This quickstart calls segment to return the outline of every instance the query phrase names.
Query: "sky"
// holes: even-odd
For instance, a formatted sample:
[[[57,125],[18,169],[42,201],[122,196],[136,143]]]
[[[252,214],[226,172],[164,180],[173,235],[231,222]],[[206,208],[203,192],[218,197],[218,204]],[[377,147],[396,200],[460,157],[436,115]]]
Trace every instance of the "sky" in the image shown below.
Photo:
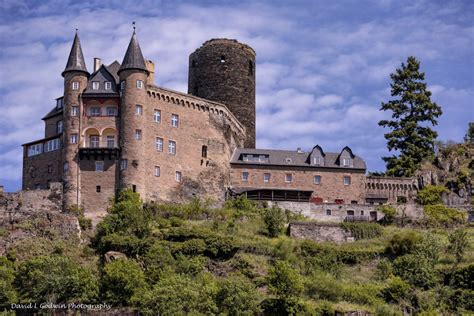
[[[40,1],[0,0],[0,183],[8,192],[21,189],[22,159],[21,144],[43,138],[45,125],[41,119],[55,104],[54,99],[63,94],[63,79],[60,74],[64,69],[75,31],[77,27],[89,72],[94,57],[100,57],[105,64],[122,60],[132,32],[132,21],[136,22],[138,39],[145,58],[153,60],[156,66],[155,83],[160,86],[187,93],[188,55],[210,38],[232,38],[252,46],[257,54],[256,66],[257,86],[257,147],[294,150],[299,146],[308,151],[318,143],[327,152],[338,152],[346,145],[366,161],[368,171],[384,171],[385,167],[381,157],[388,155],[384,133],[388,132],[376,123],[390,114],[379,111],[381,102],[390,100],[390,74],[412,55],[419,59],[433,100],[441,106],[444,112],[436,127],[441,141],[462,141],[469,122],[474,120],[474,1],[395,0],[261,1],[161,1],[147,0],[93,1],[44,0]]]

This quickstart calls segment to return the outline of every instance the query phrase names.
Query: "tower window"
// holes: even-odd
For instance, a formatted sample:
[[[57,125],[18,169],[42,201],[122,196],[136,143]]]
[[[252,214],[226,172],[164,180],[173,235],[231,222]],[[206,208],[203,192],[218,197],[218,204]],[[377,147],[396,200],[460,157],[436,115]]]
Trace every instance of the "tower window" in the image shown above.
[[[321,184],[321,177],[320,175],[316,175],[315,177],[314,175],[314,184],[318,184],[317,185]]]
[[[156,110],[155,108],[154,113],[154,122],[160,123],[161,121],[161,112],[160,110]]]
[[[132,191],[135,192],[137,191],[137,189],[136,185],[132,185]]]
[[[99,193],[101,192],[101,186],[96,186],[96,192]]]
[[[207,153],[208,147],[205,145],[203,145],[202,148],[202,158],[207,158]]]
[[[195,67],[196,65],[196,61],[194,60],[192,60],[192,67]]]
[[[171,121],[171,125],[174,127],[178,127],[179,125],[179,116],[175,114],[172,114]]]
[[[53,166],[52,165],[48,165],[48,172],[49,174],[52,173]]]
[[[71,144],[77,144],[78,140],[78,135],[76,134],[71,134],[70,141]]]
[[[66,171],[70,170],[69,169],[69,163],[68,162],[64,162],[63,166],[63,170]]]
[[[135,140],[141,140],[142,138],[142,130],[138,129],[136,129],[135,132]]]
[[[176,171],[175,176],[175,178],[177,182],[181,182],[182,180],[182,173],[180,171]]]
[[[124,80],[120,82],[120,89],[123,90],[124,90],[126,86],[126,82]]]
[[[163,139],[158,137],[156,137],[155,140],[155,149],[158,151],[162,152],[163,150]]]
[[[331,210],[329,209],[326,210],[326,215],[331,216],[332,214]]]
[[[122,159],[120,163],[120,169],[122,170],[126,170],[128,165],[128,160],[126,159]]]
[[[223,63],[227,62],[226,61],[226,59],[224,55],[223,54],[220,58],[220,62]]]
[[[143,89],[143,81],[141,80],[137,80],[136,83],[136,87],[139,89]]]
[[[143,109],[142,105],[136,105],[136,107],[135,114],[138,115],[142,115],[143,113]]]
[[[174,154],[172,155],[176,154],[176,142],[170,140],[168,144],[169,152],[169,154]]]
[[[99,90],[99,82],[95,81],[93,82],[92,83],[92,89],[95,90]]]
[[[78,116],[79,112],[78,106],[72,106],[71,111],[71,116]]]
[[[160,177],[160,172],[161,174],[160,169],[160,168],[159,166],[155,166],[154,169],[154,174],[156,177]]]
[[[72,82],[72,90],[79,90],[79,82]]]
[[[248,74],[251,75],[253,75],[254,71],[254,66],[252,61],[250,59],[249,61]]]
[[[106,81],[105,84],[105,90],[111,90],[112,85],[110,81]]]

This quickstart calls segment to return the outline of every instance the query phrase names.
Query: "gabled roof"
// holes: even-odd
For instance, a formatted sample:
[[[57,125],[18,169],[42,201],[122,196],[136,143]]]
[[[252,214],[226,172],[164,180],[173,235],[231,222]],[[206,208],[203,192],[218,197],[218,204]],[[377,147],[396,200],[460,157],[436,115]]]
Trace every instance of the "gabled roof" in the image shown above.
[[[66,72],[73,71],[81,71],[87,73],[85,74],[90,74],[87,70],[79,38],[77,32],[76,33],[74,39],[65,69],[62,73],[63,77]]]
[[[52,110],[47,113],[42,119],[42,120],[46,120],[47,119],[63,113],[63,108],[58,108],[56,105]]]
[[[321,146],[317,145],[315,146],[314,146],[311,152],[312,152],[316,149],[319,150],[323,157],[325,157],[325,154]]]
[[[139,45],[136,35],[135,31],[134,31],[122,63],[120,68],[118,72],[119,73],[124,70],[129,69],[135,69],[140,70],[147,71],[144,58]]]
[[[357,156],[353,156],[353,167],[344,167],[338,164],[339,153],[331,153],[329,152],[325,153],[325,161],[324,166],[319,166],[311,165],[309,159],[308,159],[312,152],[304,152],[281,150],[253,149],[255,148],[236,148],[231,159],[231,164],[256,165],[267,165],[291,167],[294,166],[299,167],[322,168],[355,169],[362,170],[366,170],[366,165],[363,159]],[[269,157],[268,162],[243,161],[243,154],[264,155],[268,155]]]
[[[98,97],[105,96],[118,96],[117,83],[114,76],[105,65],[101,65],[98,70],[95,71],[90,77],[86,88],[83,94],[84,97],[88,97],[93,95]],[[99,89],[93,90],[93,82],[99,82]],[[108,90],[105,89],[105,82],[112,82],[110,89]]]
[[[120,80],[118,75],[118,71],[119,71],[121,65],[120,64],[116,59],[114,62],[107,66],[105,66],[105,67],[114,78],[116,83],[117,84],[118,84]]]

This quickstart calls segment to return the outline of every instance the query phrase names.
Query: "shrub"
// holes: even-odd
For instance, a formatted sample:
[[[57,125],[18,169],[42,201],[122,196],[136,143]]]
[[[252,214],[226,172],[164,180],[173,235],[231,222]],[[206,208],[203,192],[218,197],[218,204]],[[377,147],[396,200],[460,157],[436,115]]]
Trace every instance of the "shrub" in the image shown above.
[[[98,283],[96,277],[88,270],[80,266],[68,257],[54,255],[52,256],[43,256],[30,259],[20,264],[16,272],[15,286],[19,289],[20,298],[24,301],[59,303],[77,302],[91,303],[96,301],[98,294]]]
[[[387,302],[392,303],[399,303],[403,301],[409,300],[410,296],[410,292],[411,286],[399,277],[393,277],[388,280],[388,286],[382,290],[382,295]]]
[[[467,232],[461,229],[458,229],[452,233],[448,236],[449,244],[447,248],[448,251],[454,255],[458,264],[463,260],[464,255],[466,251],[469,246],[469,242],[467,236]]]
[[[176,257],[174,269],[176,273],[192,275],[197,275],[203,271],[205,266],[208,261],[208,258],[201,256],[196,256],[192,257],[179,254]]]
[[[385,280],[392,275],[393,271],[393,269],[392,265],[390,261],[384,258],[379,261],[376,268],[376,276],[381,280]]]
[[[474,264],[470,264],[469,266],[455,270],[447,274],[445,278],[444,283],[454,288],[469,289],[474,289]]]
[[[217,294],[217,303],[220,313],[227,315],[254,315],[259,313],[260,294],[255,287],[254,284],[244,277],[238,276],[234,276],[223,280],[220,284],[218,293]]]
[[[298,272],[290,266],[288,262],[284,261],[276,261],[274,265],[270,269],[267,276],[267,280],[269,287],[270,292],[280,298],[286,299],[287,298],[297,296],[300,294],[303,289],[303,284],[300,276]]]
[[[127,306],[133,305],[133,302],[138,299],[146,288],[145,276],[139,265],[135,261],[124,259],[119,259],[106,264],[103,271],[102,282],[102,291],[105,301],[114,305]]]
[[[263,311],[263,315],[274,316],[274,315],[281,316],[311,315],[314,314],[309,306],[308,306],[303,302],[296,298],[282,299],[278,298],[276,299],[272,298],[268,298],[261,302],[261,307]]]
[[[273,206],[270,208],[265,209],[265,212],[263,218],[268,234],[271,237],[275,237],[279,235],[282,231],[285,225],[286,221],[286,219],[283,210],[275,206]]]
[[[133,235],[127,235],[119,233],[113,233],[108,235],[104,236],[96,243],[95,247],[102,255],[109,251],[117,251],[122,252],[129,256],[136,256],[134,255],[145,253],[151,245],[151,239],[141,239]]]
[[[368,239],[377,237],[381,236],[383,232],[383,228],[378,224],[372,223],[342,222],[341,226],[344,230],[351,233],[354,238],[358,240],[361,239]]]
[[[390,224],[395,220],[396,214],[396,209],[394,206],[390,205],[381,205],[376,209],[384,214],[383,223]]]
[[[201,239],[192,239],[179,243],[173,243],[172,249],[172,253],[174,254],[178,254],[178,253],[186,255],[198,255],[204,253],[206,249],[206,245],[204,241]]]
[[[413,231],[411,231],[401,234],[394,234],[390,240],[385,250],[385,252],[387,255],[395,257],[404,255],[410,253],[412,253],[414,249],[416,244],[421,240],[421,236]]]
[[[380,293],[382,289],[381,286],[368,283],[366,284],[353,284],[344,286],[344,291],[343,300],[359,304],[366,305],[370,305],[374,306],[384,303],[380,298]]]
[[[257,212],[257,208],[255,202],[248,200],[244,195],[240,195],[240,196],[230,199],[226,201],[225,206],[227,208],[231,208],[236,210],[238,216],[245,216],[251,214],[253,214]]]
[[[425,205],[424,208],[425,215],[426,215],[428,220],[428,224],[435,226],[449,227],[465,223],[466,219],[466,213],[453,208],[449,208],[444,205],[439,204],[437,205]]]
[[[316,271],[305,281],[305,292],[308,296],[317,300],[328,300],[337,302],[343,299],[344,289],[340,282],[333,277],[327,274],[317,271]]]
[[[418,286],[425,289],[429,288],[436,284],[437,280],[437,276],[433,266],[426,257],[420,256],[412,254],[408,254],[400,257],[395,260],[393,264],[394,274],[401,277],[402,279],[415,286]]]
[[[416,255],[425,257],[430,263],[434,265],[438,261],[440,254],[442,250],[442,243],[439,237],[433,234],[425,233],[418,242],[414,245],[412,253],[416,254]]]
[[[164,241],[160,241],[154,243],[143,257],[143,260],[146,272],[146,277],[153,282],[158,281],[160,277],[163,272],[171,270],[175,263],[175,260],[171,253],[170,247],[168,242]]]
[[[441,204],[442,202],[442,193],[446,193],[449,192],[448,189],[443,186],[437,185],[427,185],[422,189],[417,192],[417,198],[416,198],[418,202],[419,203],[423,205],[428,205]]]
[[[13,285],[15,277],[14,272],[14,264],[5,257],[0,257],[0,311],[9,307],[11,303],[15,303],[17,299],[17,294]]]

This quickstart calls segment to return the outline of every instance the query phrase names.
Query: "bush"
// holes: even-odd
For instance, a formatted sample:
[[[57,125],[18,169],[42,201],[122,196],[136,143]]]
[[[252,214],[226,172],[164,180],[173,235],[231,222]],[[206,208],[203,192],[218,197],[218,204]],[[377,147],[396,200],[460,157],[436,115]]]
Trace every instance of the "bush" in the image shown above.
[[[415,248],[416,243],[417,243],[421,240],[421,236],[415,232],[411,231],[401,234],[394,234],[390,240],[385,250],[385,253],[390,256],[396,257],[405,255],[406,254],[412,253]]]
[[[442,250],[442,243],[439,237],[433,234],[429,233],[425,233],[418,242],[414,245],[412,253],[416,254],[416,255],[425,257],[430,263],[434,265],[438,261],[440,254]]]
[[[274,316],[286,316],[307,315],[311,315],[315,314],[311,310],[311,308],[297,298],[285,299],[278,299],[268,298],[261,303],[261,307],[263,311],[263,315]]]
[[[171,253],[170,247],[168,242],[164,241],[159,241],[154,243],[143,257],[143,262],[145,267],[146,275],[147,279],[151,280],[153,283],[159,280],[160,277],[163,272],[171,270],[175,263],[175,260]]]
[[[391,276],[393,272],[393,268],[391,262],[388,260],[384,258],[379,261],[376,268],[376,274],[377,278],[381,280],[385,280]]]
[[[406,301],[410,299],[410,294],[411,286],[399,277],[394,277],[388,280],[388,286],[382,290],[382,295],[387,302],[392,303],[399,303],[403,301]]]
[[[447,274],[443,283],[450,286],[454,288],[467,289],[474,289],[474,264],[469,265],[469,266],[455,270]]]
[[[437,185],[427,185],[422,189],[417,192],[417,198],[416,198],[419,204],[426,205],[442,204],[442,193],[446,193],[450,191],[449,190],[443,186]]]
[[[344,291],[343,300],[351,302],[358,304],[375,306],[384,303],[380,298],[380,293],[382,289],[381,286],[368,283],[366,284],[353,284],[345,286]]]
[[[368,239],[375,238],[381,236],[383,232],[383,228],[379,224],[371,223],[366,223],[360,222],[362,223],[352,222],[344,222],[340,224],[344,230],[351,233],[353,237],[357,240],[362,239]]]
[[[439,204],[437,205],[424,205],[424,211],[428,221],[428,225],[437,226],[450,227],[461,224],[465,224],[467,215],[465,212],[453,208],[449,208],[444,205]]]
[[[20,264],[16,273],[15,284],[19,291],[21,301],[60,303],[78,302],[87,303],[92,303],[96,301],[98,294],[98,285],[97,278],[88,270],[80,266],[68,257],[54,255],[52,256],[43,256],[30,259]]]
[[[128,306],[133,305],[133,302],[139,299],[146,287],[145,276],[139,265],[135,261],[124,259],[119,259],[106,264],[103,271],[102,284],[102,291],[105,301],[113,305]]]
[[[15,277],[14,272],[14,264],[5,257],[0,257],[0,310],[4,309],[9,308],[11,303],[15,303],[17,299],[17,294],[13,285]]]
[[[224,279],[221,283],[217,295],[217,304],[219,309],[219,313],[227,315],[254,315],[259,313],[260,295],[254,284],[244,277],[239,276],[235,276]]]
[[[206,243],[201,239],[192,239],[179,243],[173,243],[172,248],[172,253],[176,255],[176,254],[193,255],[198,255],[204,253],[206,250]]]
[[[341,301],[344,294],[344,289],[340,282],[333,277],[324,273],[316,271],[305,281],[305,292],[308,296],[317,300],[328,300],[336,302]]]
[[[298,272],[290,266],[288,262],[284,261],[276,261],[274,265],[270,269],[267,276],[267,280],[269,287],[270,292],[280,298],[285,299],[290,297],[294,297],[299,295],[303,289],[303,284],[300,276]]]
[[[270,237],[276,237],[282,232],[286,222],[286,220],[284,212],[279,208],[275,206],[273,206],[270,208],[265,209],[265,212],[263,218],[265,225],[266,228]]]
[[[394,270],[394,274],[400,277],[404,280],[411,284],[422,288],[427,289],[435,285],[437,281],[437,275],[432,264],[430,264],[429,260],[425,257],[412,254],[408,254],[398,258],[394,261],[393,266]]]
[[[448,251],[454,255],[458,264],[462,261],[465,253],[469,246],[469,240],[468,242],[467,232],[461,229],[458,229],[452,233],[448,236],[449,244],[447,248]]]
[[[396,214],[396,209],[394,206],[390,205],[381,205],[376,209],[384,214],[384,218],[382,219],[383,223],[387,224],[391,224],[395,220]]]
[[[138,254],[142,254],[146,252],[151,245],[151,239],[141,239],[133,235],[126,235],[119,233],[113,233],[108,235],[104,236],[95,244],[95,248],[100,252],[98,253],[104,254],[109,251],[117,251],[125,253],[128,256],[134,256]]]

